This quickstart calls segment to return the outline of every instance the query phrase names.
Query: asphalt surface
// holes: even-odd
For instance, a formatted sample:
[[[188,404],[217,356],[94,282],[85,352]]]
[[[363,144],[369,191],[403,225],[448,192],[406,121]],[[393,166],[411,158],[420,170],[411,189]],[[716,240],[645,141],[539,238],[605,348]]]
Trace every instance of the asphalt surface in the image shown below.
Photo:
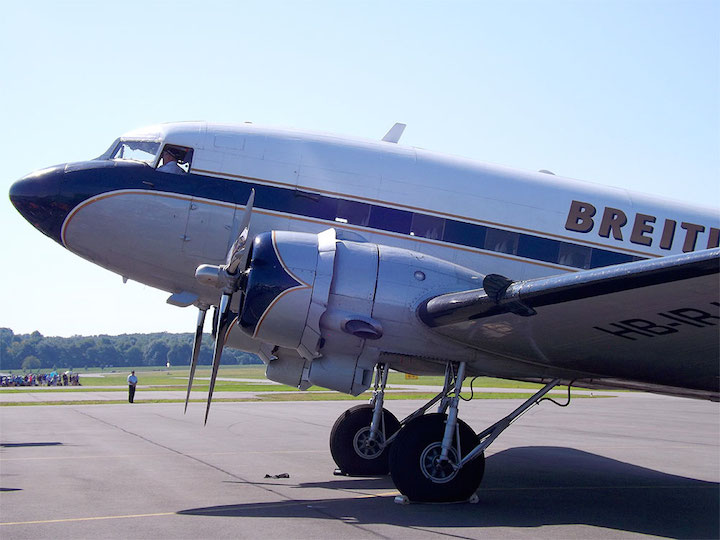
[[[717,538],[720,534],[720,410],[717,403],[627,393],[616,398],[576,400],[566,409],[543,403],[515,423],[490,447],[478,504],[394,504],[395,490],[389,478],[350,478],[334,476],[327,440],[336,417],[351,404],[341,402],[213,403],[208,425],[203,427],[204,406],[194,402],[184,416],[182,404],[124,404],[0,407],[0,536],[3,540],[33,538],[381,538],[626,538],[644,536],[676,538]],[[477,400],[461,405],[461,417],[479,432],[521,403],[517,400]],[[412,411],[420,402],[392,401],[388,406],[399,418]],[[290,478],[264,478],[287,472]]]

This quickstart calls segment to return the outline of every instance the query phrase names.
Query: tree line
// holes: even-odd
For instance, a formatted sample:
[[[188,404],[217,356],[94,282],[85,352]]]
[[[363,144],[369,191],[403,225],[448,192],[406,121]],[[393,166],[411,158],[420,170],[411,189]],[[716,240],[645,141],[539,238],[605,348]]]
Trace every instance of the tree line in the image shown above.
[[[0,328],[0,371],[19,370],[31,371],[49,369],[69,369],[117,367],[164,366],[169,362],[173,366],[190,364],[194,333],[163,333],[86,336],[58,337],[46,337],[37,331],[30,334],[15,334],[10,328]],[[250,364],[260,364],[261,360],[256,355],[232,349],[225,348],[223,352],[222,363],[231,365]],[[214,341],[211,335],[205,335],[199,357],[199,365],[211,365]]]

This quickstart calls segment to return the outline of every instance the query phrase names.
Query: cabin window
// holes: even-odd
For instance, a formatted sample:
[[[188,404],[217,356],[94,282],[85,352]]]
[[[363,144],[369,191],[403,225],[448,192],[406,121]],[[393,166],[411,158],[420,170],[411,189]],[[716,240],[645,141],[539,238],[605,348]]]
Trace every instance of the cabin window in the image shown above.
[[[557,262],[560,245],[559,241],[526,235],[520,235],[518,243],[517,255],[523,257],[541,261],[552,262]]]
[[[161,172],[180,174],[189,173],[192,158],[193,150],[190,148],[167,144],[163,147],[157,167],[157,170]]]
[[[557,262],[561,265],[585,269],[590,268],[591,248],[584,246],[575,245],[567,243],[561,242]]]
[[[592,251],[590,267],[595,268],[602,267],[631,262],[636,259],[632,255],[621,253],[613,252],[596,248],[592,248]]]
[[[376,206],[372,206],[370,214],[369,225],[372,228],[404,234],[408,234],[410,230],[412,218],[412,214],[406,211]]]
[[[257,195],[256,200],[263,208],[282,212],[325,220],[333,220],[336,212],[337,200],[314,193],[297,190],[290,190],[266,186],[256,186]]]
[[[111,154],[110,159],[130,160],[144,162],[150,164],[155,160],[160,143],[151,141],[131,140],[120,140],[117,144]]]
[[[496,252],[511,254],[516,254],[518,246],[518,233],[496,229],[488,229],[485,241],[485,249]]]
[[[413,216],[410,235],[425,238],[439,240],[442,238],[445,221],[444,219],[438,217],[420,214],[414,214]]]
[[[288,200],[286,210],[293,214],[306,216],[329,221],[335,218],[338,200],[313,193],[296,190],[293,191],[291,200]]]
[[[359,202],[346,200],[339,200],[338,202],[335,220],[336,222],[362,226],[367,226],[369,221],[370,206],[367,204]]]
[[[452,243],[480,248],[484,248],[487,229],[485,226],[471,224],[449,219],[446,218],[443,236],[444,240]]]

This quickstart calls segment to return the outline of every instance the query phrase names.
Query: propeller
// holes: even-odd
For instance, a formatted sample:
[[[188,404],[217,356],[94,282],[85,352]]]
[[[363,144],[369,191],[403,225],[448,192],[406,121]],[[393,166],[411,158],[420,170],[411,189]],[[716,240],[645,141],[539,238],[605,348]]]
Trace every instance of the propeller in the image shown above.
[[[208,306],[202,304],[199,308],[196,331],[194,337],[192,354],[188,386],[185,404],[184,413],[186,413],[192,385],[201,347],[204,324]]]
[[[197,280],[203,284],[215,286],[221,290],[221,294],[215,329],[215,344],[213,354],[212,368],[206,412],[204,421],[206,425],[221,358],[228,332],[234,317],[230,307],[234,293],[242,289],[242,273],[237,269],[244,268],[247,257],[247,243],[249,231],[249,225],[256,191],[253,189],[246,204],[246,208],[242,219],[236,229],[240,231],[228,252],[224,264],[219,266],[204,264],[197,267],[195,275]],[[202,338],[202,329],[207,308],[201,305],[193,348],[191,368],[185,407],[187,406]]]
[[[212,369],[207,403],[204,421],[206,425],[208,417],[213,394],[220,363],[222,353],[225,343],[229,326],[230,316],[229,305],[232,298],[232,294],[223,293],[221,298],[218,317],[218,321],[216,329],[216,336],[213,354]]]

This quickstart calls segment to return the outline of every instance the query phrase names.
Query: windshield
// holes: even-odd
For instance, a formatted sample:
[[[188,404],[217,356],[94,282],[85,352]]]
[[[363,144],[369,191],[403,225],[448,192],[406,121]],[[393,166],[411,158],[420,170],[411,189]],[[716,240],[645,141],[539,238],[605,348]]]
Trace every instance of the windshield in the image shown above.
[[[160,142],[133,140],[121,140],[114,149],[111,154],[109,159],[118,159],[140,161],[150,164],[154,162],[157,153],[160,146]]]

